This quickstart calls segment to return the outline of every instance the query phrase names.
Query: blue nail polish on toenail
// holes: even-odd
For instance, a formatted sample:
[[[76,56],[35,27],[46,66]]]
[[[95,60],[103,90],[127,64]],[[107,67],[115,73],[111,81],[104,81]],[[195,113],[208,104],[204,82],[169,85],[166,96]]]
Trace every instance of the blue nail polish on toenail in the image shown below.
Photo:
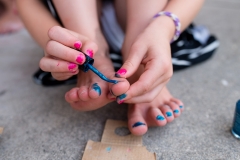
[[[121,100],[127,97],[127,94],[123,94],[117,97],[118,98]]]
[[[92,85],[92,89],[94,89],[99,95],[100,97],[101,93],[101,89],[97,83],[95,83]]]
[[[182,105],[179,106],[182,110],[183,106]]]
[[[132,126],[132,128],[137,127],[143,125],[147,125],[141,122],[138,122],[136,123]]]
[[[173,116],[172,115],[172,113],[170,112],[166,112],[167,117]]]
[[[83,72],[87,72],[89,69],[95,73],[97,75],[103,80],[107,82],[117,84],[118,82],[117,80],[113,80],[109,79],[105,76],[93,66],[94,60],[94,59],[90,57],[83,52],[81,51],[85,56],[86,59],[85,60],[84,64],[80,65],[79,64],[79,69],[83,71]]]
[[[175,113],[179,113],[179,110],[174,110],[173,112]]]
[[[163,121],[165,118],[162,116],[159,115],[155,118],[158,120]]]

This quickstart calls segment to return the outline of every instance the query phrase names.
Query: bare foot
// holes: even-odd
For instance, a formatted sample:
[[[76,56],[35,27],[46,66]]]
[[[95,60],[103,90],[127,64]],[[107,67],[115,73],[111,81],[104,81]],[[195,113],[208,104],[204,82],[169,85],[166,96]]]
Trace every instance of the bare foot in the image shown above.
[[[118,78],[114,77],[115,72],[112,63],[110,59],[104,56],[98,56],[98,53],[96,53],[94,66],[107,77],[111,79],[117,80],[119,82],[116,84],[111,84],[106,82],[101,79],[91,71],[86,72],[88,73],[83,73],[81,70],[79,74],[78,75],[78,81],[77,85],[78,87],[72,89],[64,95],[67,102],[69,102],[72,107],[78,110],[83,111],[95,110],[115,100],[115,97],[124,93],[128,90],[130,85],[128,81],[126,79],[122,78]],[[110,91],[115,95],[111,99],[109,95]]]
[[[3,10],[1,14],[0,15],[0,34],[2,34],[11,33],[19,30],[23,28],[23,24],[20,19],[19,15],[18,15],[16,7],[14,3],[16,2],[12,1],[2,1],[4,2],[0,2],[1,8]]]
[[[145,103],[129,105],[128,114],[128,127],[132,134],[137,135],[141,135],[145,134],[150,126],[163,126],[170,122],[172,122],[175,118],[179,117],[183,110],[184,110],[183,105],[183,104],[180,100],[175,98],[171,95],[166,87],[163,88],[163,89],[155,99],[150,103]]]

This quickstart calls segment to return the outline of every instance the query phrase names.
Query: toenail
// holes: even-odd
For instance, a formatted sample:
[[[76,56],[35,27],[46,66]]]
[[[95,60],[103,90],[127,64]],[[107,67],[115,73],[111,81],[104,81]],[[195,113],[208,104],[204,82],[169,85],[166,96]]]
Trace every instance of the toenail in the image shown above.
[[[83,44],[79,41],[76,41],[74,44],[75,49],[80,49],[82,45]]]
[[[182,110],[183,106],[182,105],[179,106]]]
[[[115,78],[116,77],[120,78],[122,74],[123,75],[124,75],[128,72],[127,71],[126,69],[122,69],[118,70],[115,74]]]
[[[77,67],[78,66],[74,63],[69,63],[68,66],[68,68],[70,71]]]
[[[95,82],[92,86],[92,89],[96,91],[99,95],[100,97],[101,93],[101,89],[100,86],[96,83]]]
[[[111,94],[112,95],[116,97],[118,96],[115,95],[114,94],[111,89],[109,91]]]
[[[82,64],[83,62],[83,55],[81,54],[79,54],[76,60],[78,63]]]
[[[173,112],[175,113],[179,113],[179,110],[174,110]]]
[[[143,125],[147,125],[146,124],[141,122],[139,122],[135,123],[132,127],[133,128]]]
[[[166,112],[166,116],[168,117],[172,116],[172,113],[170,112]]]
[[[90,50],[90,49],[86,51],[86,53],[89,57],[93,58],[93,50]]]
[[[163,121],[165,118],[162,116],[159,115],[155,118],[158,120]]]

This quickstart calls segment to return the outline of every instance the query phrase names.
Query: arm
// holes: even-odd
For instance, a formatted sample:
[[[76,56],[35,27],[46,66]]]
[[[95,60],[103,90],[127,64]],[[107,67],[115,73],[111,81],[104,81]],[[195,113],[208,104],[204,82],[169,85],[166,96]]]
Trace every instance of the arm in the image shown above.
[[[50,40],[48,36],[48,32],[51,27],[56,26],[60,26],[60,24],[53,18],[51,14],[39,0],[16,0],[17,4],[18,10],[23,21],[25,25],[29,32],[38,43],[41,47],[45,49],[47,42]]]
[[[168,1],[164,8],[160,8],[160,4],[159,0],[152,1],[136,0],[128,0],[127,2],[128,14],[130,14],[128,18],[127,34],[125,40],[128,40],[129,34],[134,33],[138,36],[130,36],[134,41],[131,43],[124,43],[126,46],[130,44],[129,49],[124,49],[125,54],[124,57],[125,62],[121,68],[126,71],[124,75],[119,75],[122,77],[128,78],[135,74],[139,69],[140,64],[143,64],[143,70],[141,70],[142,74],[136,82],[132,84],[130,88],[126,94],[128,96],[123,100],[127,103],[134,103],[151,102],[158,94],[161,90],[167,83],[170,79],[173,73],[172,68],[170,44],[175,32],[175,25],[173,21],[170,17],[165,16],[161,16],[154,19],[153,18],[154,15],[159,12],[164,11],[172,12],[174,14],[179,18],[182,25],[181,30],[184,30],[194,18],[203,4],[204,0],[172,0]],[[138,26],[142,26],[145,25],[141,31],[137,33],[136,29]]]

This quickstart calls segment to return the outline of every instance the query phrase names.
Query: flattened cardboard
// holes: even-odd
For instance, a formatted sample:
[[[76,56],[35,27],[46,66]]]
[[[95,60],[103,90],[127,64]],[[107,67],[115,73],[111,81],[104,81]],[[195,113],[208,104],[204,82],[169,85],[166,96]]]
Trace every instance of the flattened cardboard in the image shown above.
[[[86,146],[82,160],[156,160],[156,156],[155,153],[152,153],[147,150],[145,146],[142,146],[142,137],[140,136],[129,135],[125,136],[120,136],[116,134],[115,133],[115,129],[119,127],[127,127],[127,123],[122,121],[108,120],[107,120],[103,134],[101,141],[102,142],[95,142],[91,140],[89,140]]]

